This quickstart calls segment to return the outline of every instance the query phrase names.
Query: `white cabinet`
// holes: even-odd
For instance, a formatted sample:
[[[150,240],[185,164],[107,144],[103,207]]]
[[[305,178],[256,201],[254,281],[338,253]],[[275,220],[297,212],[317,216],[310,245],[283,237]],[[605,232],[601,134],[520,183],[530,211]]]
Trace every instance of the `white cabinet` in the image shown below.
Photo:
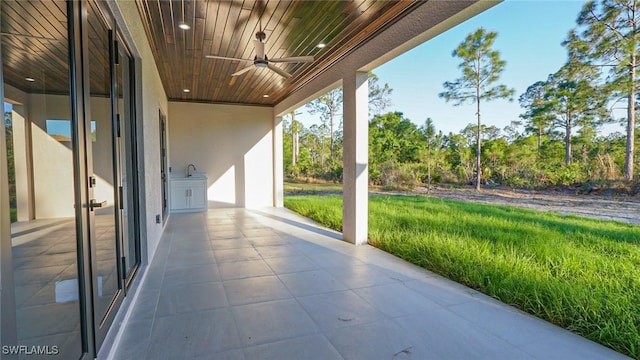
[[[190,208],[197,209],[202,209],[206,210],[208,206],[207,201],[207,185],[206,180],[197,182],[193,182],[193,183],[190,189],[190,195],[189,199],[190,203]]]
[[[184,209],[189,209],[190,205],[190,182],[180,180],[170,181],[170,208],[173,213],[175,210]]]
[[[181,177],[183,178],[171,179],[170,184],[170,211],[173,213],[180,213],[206,211],[208,207],[207,194],[207,181],[206,177]]]

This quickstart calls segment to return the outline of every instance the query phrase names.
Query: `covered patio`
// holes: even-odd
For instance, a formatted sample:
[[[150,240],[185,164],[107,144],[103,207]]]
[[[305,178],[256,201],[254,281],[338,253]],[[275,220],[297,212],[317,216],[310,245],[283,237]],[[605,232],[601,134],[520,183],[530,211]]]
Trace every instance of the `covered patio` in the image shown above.
[[[342,241],[342,235],[324,228],[284,208],[256,209],[217,209],[199,214],[172,215],[155,256],[131,299],[130,307],[115,321],[124,323],[119,333],[113,337],[111,351],[98,355],[115,359],[469,359],[624,359],[622,355],[465,287],[422,269],[368,245],[355,247]]]
[[[0,126],[0,341],[14,352],[1,358],[22,359],[30,347],[64,359],[613,359],[624,356],[417,267],[368,245],[368,72],[500,2],[491,0],[431,1],[158,0],[5,1],[0,2],[0,94],[5,103],[5,121]],[[283,208],[283,117],[337,86],[343,91],[343,234],[328,230]],[[9,179],[9,150],[15,171]]]

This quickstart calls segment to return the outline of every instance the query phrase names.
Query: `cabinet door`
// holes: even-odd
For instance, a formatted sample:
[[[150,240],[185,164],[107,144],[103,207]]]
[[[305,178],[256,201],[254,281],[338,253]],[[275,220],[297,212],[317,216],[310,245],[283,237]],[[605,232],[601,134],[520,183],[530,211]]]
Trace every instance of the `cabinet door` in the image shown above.
[[[185,209],[189,208],[189,187],[183,182],[172,182],[171,185],[171,199],[170,197],[171,210],[176,210]]]
[[[207,192],[206,183],[202,182],[203,183],[197,182],[199,183],[192,183],[191,187],[190,208],[195,209],[205,209],[208,207],[207,200]]]

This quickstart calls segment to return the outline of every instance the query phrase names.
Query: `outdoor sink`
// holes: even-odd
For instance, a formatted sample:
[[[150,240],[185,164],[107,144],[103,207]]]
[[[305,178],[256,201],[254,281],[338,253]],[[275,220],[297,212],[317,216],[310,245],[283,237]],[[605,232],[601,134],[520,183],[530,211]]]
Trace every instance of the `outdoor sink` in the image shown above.
[[[207,174],[202,172],[193,172],[190,177],[196,179],[203,179],[207,178]]]
[[[200,179],[205,179],[207,178],[207,174],[202,172],[195,172],[190,175],[192,176],[187,176],[187,174],[183,173],[172,173],[171,175],[171,179],[177,180],[178,179],[195,179],[193,180]]]

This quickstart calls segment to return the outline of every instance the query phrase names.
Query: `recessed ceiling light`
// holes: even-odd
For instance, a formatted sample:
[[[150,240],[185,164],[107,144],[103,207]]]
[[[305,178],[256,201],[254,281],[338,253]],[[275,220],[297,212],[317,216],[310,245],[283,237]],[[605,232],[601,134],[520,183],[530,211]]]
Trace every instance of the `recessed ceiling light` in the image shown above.
[[[35,82],[35,79],[30,77],[26,77],[25,80],[31,82]]]
[[[179,23],[178,27],[183,30],[189,30],[191,27],[187,24],[183,22],[181,23]]]
[[[267,98],[270,96],[268,94],[264,94],[263,97],[263,98]]]
[[[320,42],[317,46],[317,48],[323,49],[322,48],[326,47],[326,44],[321,42],[321,44]]]
[[[185,89],[187,88],[183,89],[184,94],[185,93],[189,93],[190,91],[190,89]]]

